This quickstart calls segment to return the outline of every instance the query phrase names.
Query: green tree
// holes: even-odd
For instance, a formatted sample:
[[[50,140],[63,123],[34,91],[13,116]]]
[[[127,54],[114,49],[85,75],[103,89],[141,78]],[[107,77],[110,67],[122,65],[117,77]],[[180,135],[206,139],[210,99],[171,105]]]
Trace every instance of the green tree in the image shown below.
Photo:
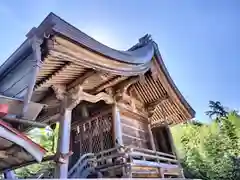
[[[196,178],[210,180],[216,180],[220,179],[227,180],[240,180],[240,133],[239,135],[240,127],[240,118],[238,114],[231,111],[223,117],[219,117],[220,125],[217,121],[213,121],[209,124],[200,126],[194,123],[190,123],[176,126],[171,129],[178,152],[182,156],[180,156],[186,177],[189,178]]]
[[[228,113],[225,109],[221,104],[219,101],[209,101],[209,106],[210,110],[205,112],[207,116],[208,115],[211,119],[215,118],[218,122],[219,121],[221,117],[226,117],[227,113]]]
[[[48,128],[37,128],[33,129],[27,133],[28,138],[29,137],[35,142],[39,144],[43,147],[48,151],[46,155],[46,156],[53,155],[56,151],[57,147],[58,133],[59,128],[59,124],[57,123],[54,129]],[[52,170],[54,167],[54,162],[50,161],[46,162],[44,162],[23,167],[16,170],[15,171],[16,174],[18,178],[27,178],[31,177],[33,178],[37,177],[42,174],[51,174]]]

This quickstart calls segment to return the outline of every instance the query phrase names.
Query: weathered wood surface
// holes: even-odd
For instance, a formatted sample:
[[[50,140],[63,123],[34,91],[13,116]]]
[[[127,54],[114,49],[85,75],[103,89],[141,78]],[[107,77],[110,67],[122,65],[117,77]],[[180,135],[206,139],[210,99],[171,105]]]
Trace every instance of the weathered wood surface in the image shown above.
[[[122,115],[121,118],[121,123],[123,140],[123,144],[128,146],[129,145],[136,147],[147,148],[147,149],[150,148],[150,144],[148,130],[147,123],[146,122],[142,122],[136,119],[130,118],[132,117],[127,117]]]

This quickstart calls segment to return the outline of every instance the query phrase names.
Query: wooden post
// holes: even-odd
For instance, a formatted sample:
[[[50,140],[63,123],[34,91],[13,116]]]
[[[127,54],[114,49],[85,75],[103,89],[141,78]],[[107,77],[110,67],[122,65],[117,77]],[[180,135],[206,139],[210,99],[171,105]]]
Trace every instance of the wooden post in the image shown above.
[[[148,130],[150,142],[151,148],[152,150],[156,151],[156,148],[154,138],[152,131],[150,121],[148,124]]]
[[[68,97],[65,96],[62,101],[61,108],[61,112],[59,122],[60,122],[59,133],[58,150],[57,154],[59,158],[57,163],[56,166],[56,174],[55,178],[63,179],[64,178],[68,178],[68,167],[69,155],[70,141],[71,123],[72,109],[68,109],[66,106]],[[63,160],[63,162],[60,161]]]
[[[90,102],[95,103],[101,100],[105,100],[106,103],[111,103],[114,101],[111,97],[104,93],[100,93],[96,95],[94,95],[84,92],[81,85],[77,86],[76,87],[69,90],[66,89],[68,88],[64,85],[57,84],[59,85],[53,85],[52,87],[56,95],[57,99],[61,100],[60,126],[59,135],[58,147],[57,154],[56,154],[58,159],[55,161],[57,161],[56,165],[55,178],[62,179],[67,179],[68,175],[68,166],[69,156],[73,153],[69,152],[70,139],[72,111],[82,100],[85,100]]]
[[[113,119],[112,117],[113,122],[113,126],[114,140],[115,146],[122,145],[123,145],[122,132],[121,122],[119,108],[118,108],[116,103],[114,105],[113,103],[112,112]]]

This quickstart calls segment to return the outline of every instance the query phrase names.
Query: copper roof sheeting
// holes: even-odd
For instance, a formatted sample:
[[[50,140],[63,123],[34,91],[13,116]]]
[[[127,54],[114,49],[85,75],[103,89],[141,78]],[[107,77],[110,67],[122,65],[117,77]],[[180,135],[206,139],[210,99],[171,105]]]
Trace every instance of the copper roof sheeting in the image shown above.
[[[11,127],[6,123],[1,120],[0,121],[0,172],[1,172],[5,170],[11,169],[11,167],[19,166],[22,164],[36,160],[39,162],[41,161],[43,157],[46,152],[46,150],[35,143],[28,138],[28,137]]]
[[[42,58],[43,64],[37,77],[37,81],[34,90],[34,94],[40,94],[39,98],[35,98],[36,101],[41,101],[42,97],[48,93],[48,88],[55,84],[63,84],[71,87],[75,85],[83,83],[83,88],[93,94],[103,90],[107,87],[116,85],[131,76],[142,76],[147,72],[151,71],[153,75],[147,75],[145,79],[146,84],[144,85],[138,83],[133,86],[136,92],[143,102],[147,105],[158,102],[153,115],[151,118],[152,122],[167,120],[171,123],[177,123],[185,121],[194,117],[195,113],[186,101],[173,82],[164,64],[156,43],[147,36],[140,39],[139,43],[131,48],[127,51],[117,51],[102,44],[90,37],[52,13],[51,12],[35,31],[35,35],[44,40],[41,48],[44,55]],[[10,65],[19,58],[20,54],[26,52],[29,42],[27,39],[16,52],[9,58],[5,64],[0,67],[0,77],[5,77],[5,74],[11,70]],[[14,78],[10,77],[8,81],[14,84]],[[31,33],[28,33],[28,39],[32,37]],[[153,79],[153,76],[158,78]],[[75,80],[80,78],[80,81]],[[163,99],[167,96],[169,98]],[[158,100],[165,99],[162,101]]]

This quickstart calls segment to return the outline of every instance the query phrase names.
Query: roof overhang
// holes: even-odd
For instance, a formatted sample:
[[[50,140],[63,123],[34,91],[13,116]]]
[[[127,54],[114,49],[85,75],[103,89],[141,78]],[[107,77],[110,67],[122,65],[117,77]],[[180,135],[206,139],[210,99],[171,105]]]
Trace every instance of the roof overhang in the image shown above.
[[[19,132],[15,129],[10,126],[6,123],[4,121],[0,120],[0,168],[0,172],[11,169],[13,167],[21,166],[21,165],[35,160],[40,163],[42,159],[46,152],[46,150],[35,143],[25,135],[24,134]]]
[[[158,101],[155,111],[155,115],[152,117],[154,122],[163,120],[169,118],[172,123],[179,123],[190,119],[194,117],[195,113],[177,88],[170,76],[164,64],[156,43],[147,36],[140,39],[139,43],[127,51],[118,51],[104,45],[90,37],[54,14],[50,13],[41,24],[27,35],[28,39],[23,44],[0,68],[0,76],[5,73],[14,62],[18,60],[19,54],[24,52],[29,41],[34,35],[43,40],[43,43],[41,47],[44,54],[42,58],[43,64],[37,77],[37,81],[34,90],[33,101],[40,101],[49,92],[48,89],[55,84],[64,84],[70,87],[77,85],[82,81],[84,90],[94,93],[103,90],[110,85],[115,85],[131,76],[142,76],[148,71],[154,72],[158,78],[154,80],[151,76],[147,77],[147,86],[139,84],[135,88],[143,99],[144,103],[151,104]],[[168,99],[160,102],[159,100],[163,99],[167,93]],[[95,71],[94,75],[89,76],[89,71]]]

